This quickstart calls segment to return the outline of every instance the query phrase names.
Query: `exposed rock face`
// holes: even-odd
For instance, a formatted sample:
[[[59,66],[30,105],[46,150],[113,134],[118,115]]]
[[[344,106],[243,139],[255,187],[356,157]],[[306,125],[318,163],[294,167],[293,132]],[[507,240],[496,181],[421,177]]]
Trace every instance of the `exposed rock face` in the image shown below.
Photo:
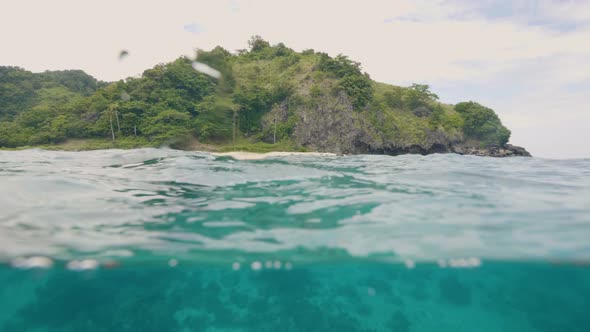
[[[311,108],[304,108],[299,110],[300,121],[295,129],[294,136],[298,144],[320,152],[345,153],[358,153],[355,148],[355,143],[362,132],[358,125],[358,115],[354,110],[346,94],[340,93],[336,98],[324,98]]]
[[[451,146],[451,152],[457,153],[463,155],[489,156],[490,157],[511,157],[516,156],[531,157],[531,154],[522,147],[516,146],[509,144],[502,146],[494,146],[483,148],[464,146],[459,145]]]
[[[456,153],[462,155],[471,155],[487,157],[531,157],[531,154],[525,149],[521,147],[508,144],[504,146],[478,147],[465,146],[460,144],[451,144],[435,143],[427,147],[416,145],[405,147],[398,147],[392,146],[381,149],[369,149],[365,152],[361,152],[359,153],[380,154],[392,155],[411,154],[420,154],[424,155],[436,153]]]
[[[450,135],[441,130],[427,130],[424,140],[419,144],[401,146],[399,142],[382,136],[364,117],[363,113],[355,111],[348,97],[344,92],[336,96],[331,96],[319,99],[313,106],[301,107],[297,111],[300,120],[295,129],[292,137],[298,145],[304,146],[314,151],[344,154],[383,154],[387,155],[449,153],[494,157],[531,156],[524,148],[507,144],[503,146],[479,147],[466,144],[462,134]],[[288,108],[284,105],[279,109],[283,115],[279,117],[281,121],[285,121]]]

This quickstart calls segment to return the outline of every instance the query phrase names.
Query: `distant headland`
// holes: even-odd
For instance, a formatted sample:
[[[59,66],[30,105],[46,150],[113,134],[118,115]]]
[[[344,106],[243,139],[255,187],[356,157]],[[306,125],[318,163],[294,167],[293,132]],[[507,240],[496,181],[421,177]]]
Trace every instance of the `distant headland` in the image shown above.
[[[402,87],[376,82],[363,72],[360,64],[343,55],[334,57],[309,49],[298,53],[281,43],[272,46],[258,35],[249,40],[249,48],[232,53],[219,46],[209,51],[199,51],[195,60],[185,57],[144,71],[141,77],[111,82],[99,81],[80,70],[52,71],[33,73],[17,67],[0,67],[0,148],[41,147],[55,149],[77,150],[111,148],[127,148],[169,145],[176,148],[216,151],[307,151],[343,154],[379,154],[396,155],[410,153],[424,154],[449,152],[463,154],[498,157],[530,155],[525,149],[508,144],[511,133],[502,123],[493,110],[472,101],[452,105],[441,103],[427,85],[418,84]]]

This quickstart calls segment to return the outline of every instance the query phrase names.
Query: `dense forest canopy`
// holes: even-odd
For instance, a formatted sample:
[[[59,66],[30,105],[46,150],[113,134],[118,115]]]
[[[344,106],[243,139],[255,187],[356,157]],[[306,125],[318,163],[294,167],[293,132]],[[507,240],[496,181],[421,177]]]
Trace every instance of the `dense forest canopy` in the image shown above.
[[[431,92],[428,85],[414,84],[407,88],[374,82],[358,63],[343,55],[332,57],[325,53],[308,50],[296,52],[282,43],[272,45],[256,35],[249,42],[249,49],[232,53],[219,46],[209,51],[199,51],[195,60],[217,70],[222,76],[214,78],[196,70],[192,59],[182,57],[168,64],[161,64],[145,71],[140,78],[131,78],[110,83],[101,82],[79,70],[33,73],[17,67],[0,67],[0,147],[13,147],[61,143],[69,139],[99,138],[113,140],[137,139],[152,145],[188,137],[214,144],[229,144],[237,141],[262,142],[338,152],[386,152],[391,149],[428,148],[433,146],[463,142],[482,146],[502,145],[508,142],[510,131],[504,127],[494,111],[474,102],[461,103],[453,106],[438,102],[438,96]]]

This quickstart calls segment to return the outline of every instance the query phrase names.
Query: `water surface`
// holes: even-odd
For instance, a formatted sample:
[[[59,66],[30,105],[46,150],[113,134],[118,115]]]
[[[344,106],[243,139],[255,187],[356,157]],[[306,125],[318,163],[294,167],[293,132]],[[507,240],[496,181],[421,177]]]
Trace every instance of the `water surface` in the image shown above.
[[[447,154],[424,156],[294,156],[246,162],[202,153],[152,149],[77,152],[56,152],[33,150],[0,153],[0,309],[0,331],[308,331],[587,331],[590,325],[590,160],[547,160],[535,158],[496,159]]]

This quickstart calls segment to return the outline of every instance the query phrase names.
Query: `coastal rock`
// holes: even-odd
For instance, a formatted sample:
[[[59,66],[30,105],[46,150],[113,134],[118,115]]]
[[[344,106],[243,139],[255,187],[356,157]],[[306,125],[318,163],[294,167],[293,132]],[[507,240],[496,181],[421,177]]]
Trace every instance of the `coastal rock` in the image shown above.
[[[471,155],[493,157],[512,157],[516,156],[527,157],[531,157],[531,155],[525,148],[508,144],[501,146],[493,146],[481,148],[482,147],[463,146],[461,145],[451,146],[451,152],[463,155]]]
[[[327,97],[320,100],[312,107],[298,109],[300,120],[295,129],[293,137],[298,145],[305,146],[311,150],[320,152],[343,153],[347,154],[352,153],[359,153],[355,148],[355,143],[359,140],[359,136],[362,135],[362,131],[357,124],[359,115],[354,110],[351,102],[346,94],[341,92],[337,97]]]

